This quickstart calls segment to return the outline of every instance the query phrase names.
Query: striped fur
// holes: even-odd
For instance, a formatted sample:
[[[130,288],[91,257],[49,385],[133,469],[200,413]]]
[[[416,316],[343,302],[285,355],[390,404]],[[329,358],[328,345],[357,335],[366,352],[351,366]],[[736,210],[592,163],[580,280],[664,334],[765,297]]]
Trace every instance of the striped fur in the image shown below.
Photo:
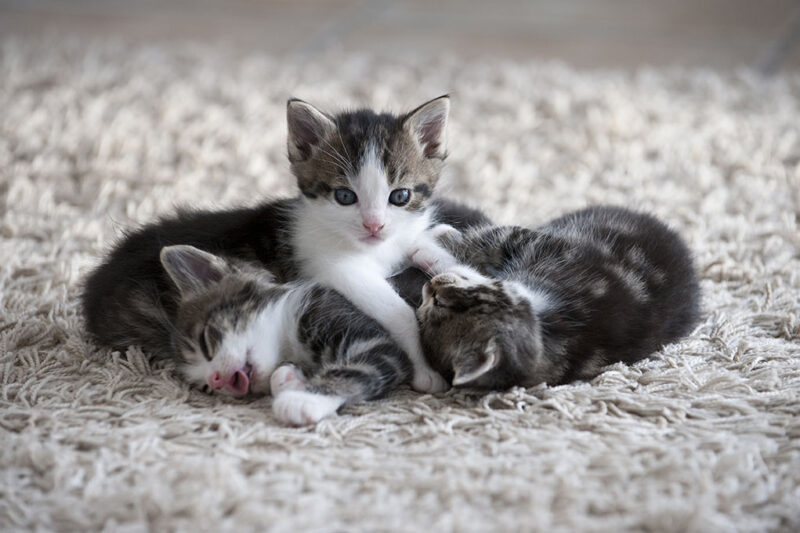
[[[223,259],[189,246],[166,247],[161,255],[164,266],[180,294],[170,334],[170,342],[181,372],[191,384],[236,395],[250,393],[273,393],[275,413],[282,421],[295,424],[315,423],[321,418],[332,415],[341,405],[378,398],[400,385],[409,382],[412,368],[408,357],[397,345],[386,330],[334,290],[309,282],[276,284],[268,272],[247,263]],[[297,391],[302,391],[304,400],[327,408],[310,414],[297,409],[286,409],[286,399],[279,399],[287,391],[273,388],[273,373],[283,365],[291,365],[296,379],[290,398],[298,399]]]
[[[699,289],[690,253],[678,235],[651,216],[612,207],[593,207],[563,216],[537,229],[488,226],[463,233],[445,232],[439,243],[460,263],[476,268],[477,272],[456,267],[433,278],[424,290],[423,304],[417,312],[425,350],[434,367],[456,384],[482,388],[502,389],[517,385],[530,386],[542,382],[556,384],[595,376],[603,366],[619,361],[630,363],[687,334],[697,322],[699,314]]]

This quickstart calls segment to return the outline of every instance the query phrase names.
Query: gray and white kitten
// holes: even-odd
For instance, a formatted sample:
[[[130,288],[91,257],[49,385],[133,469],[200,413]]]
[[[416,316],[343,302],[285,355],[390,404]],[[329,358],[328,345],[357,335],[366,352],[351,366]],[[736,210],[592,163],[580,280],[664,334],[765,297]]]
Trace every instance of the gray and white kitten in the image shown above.
[[[400,385],[410,382],[412,368],[408,358],[382,326],[359,310],[338,292],[311,282],[276,284],[268,271],[251,264],[225,259],[186,245],[164,247],[160,255],[162,265],[180,293],[170,341],[181,374],[194,385],[237,396],[249,393],[272,393],[273,412],[280,421],[296,425],[313,424],[337,411],[344,404],[378,398]]]
[[[435,221],[430,201],[446,156],[446,128],[450,98],[444,96],[428,102],[405,115],[379,114],[366,110],[329,115],[302,101],[293,100],[288,103],[288,151],[292,169],[301,192],[301,200],[295,212],[291,238],[292,248],[302,276],[338,290],[359,308],[382,324],[409,355],[414,367],[412,386],[419,391],[434,392],[446,389],[448,384],[427,364],[422,350],[414,311],[386,280],[405,266],[415,243]]]
[[[653,217],[614,207],[592,207],[566,215],[535,229],[490,226],[461,233],[445,226],[433,229],[431,235],[441,247],[423,240],[414,254],[414,260],[435,276],[423,287],[423,303],[417,312],[423,343],[432,365],[455,385],[494,389],[534,385],[543,382],[553,385],[596,376],[601,368],[615,362],[632,363],[689,333],[699,317],[699,289],[691,254],[679,236]]]

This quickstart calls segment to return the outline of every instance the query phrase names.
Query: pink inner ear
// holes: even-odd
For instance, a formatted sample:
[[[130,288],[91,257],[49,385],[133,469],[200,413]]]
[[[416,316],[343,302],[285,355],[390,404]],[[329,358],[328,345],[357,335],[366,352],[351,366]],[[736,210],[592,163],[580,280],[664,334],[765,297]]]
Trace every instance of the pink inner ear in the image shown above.
[[[417,131],[419,140],[423,147],[424,155],[428,157],[438,154],[441,143],[441,137],[445,122],[443,113],[440,115],[435,115],[429,119],[420,124]]]

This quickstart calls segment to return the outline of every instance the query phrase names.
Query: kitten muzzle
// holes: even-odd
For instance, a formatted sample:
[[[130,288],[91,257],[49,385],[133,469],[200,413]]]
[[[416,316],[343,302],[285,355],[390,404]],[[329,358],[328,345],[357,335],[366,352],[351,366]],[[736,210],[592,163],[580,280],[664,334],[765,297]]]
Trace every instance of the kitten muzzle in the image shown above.
[[[234,395],[239,396],[246,395],[249,391],[252,374],[252,365],[248,362],[243,368],[236,371],[226,378],[222,378],[219,372],[214,372],[209,379],[209,384],[213,390],[224,389]]]

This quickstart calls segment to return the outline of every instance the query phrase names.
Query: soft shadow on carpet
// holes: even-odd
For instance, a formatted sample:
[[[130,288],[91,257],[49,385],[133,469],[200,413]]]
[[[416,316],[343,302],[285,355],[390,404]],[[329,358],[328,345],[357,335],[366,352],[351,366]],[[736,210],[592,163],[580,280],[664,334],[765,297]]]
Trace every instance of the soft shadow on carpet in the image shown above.
[[[618,531],[738,531],[791,530],[800,525],[800,142],[800,76],[782,76],[764,83],[749,73],[725,74],[703,71],[577,72],[558,65],[440,59],[415,64],[336,55],[307,62],[189,47],[151,48],[41,41],[5,41],[0,48],[0,530],[131,531]],[[634,367],[612,366],[591,382],[480,395],[464,391],[426,397],[403,389],[384,401],[352,408],[314,428],[294,429],[275,425],[268,398],[240,401],[211,397],[182,385],[169,366],[151,364],[137,347],[118,354],[94,346],[83,330],[77,302],[82,278],[124,228],[170,212],[175,205],[232,206],[294,191],[285,156],[285,100],[294,94],[321,106],[370,105],[401,111],[447,91],[452,94],[448,194],[484,208],[501,222],[536,223],[587,204],[610,203],[651,210],[684,234],[695,253],[704,291],[702,323],[690,337]]]

